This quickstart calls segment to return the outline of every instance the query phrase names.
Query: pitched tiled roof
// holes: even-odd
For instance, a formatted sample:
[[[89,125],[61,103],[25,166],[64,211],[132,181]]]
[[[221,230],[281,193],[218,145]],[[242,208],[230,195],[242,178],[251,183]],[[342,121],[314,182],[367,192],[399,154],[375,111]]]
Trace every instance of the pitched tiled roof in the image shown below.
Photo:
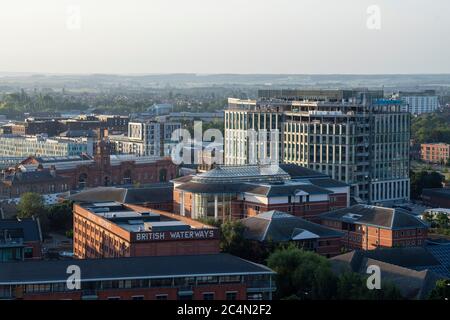
[[[145,187],[135,188],[102,187],[99,187],[88,189],[72,195],[67,198],[70,200],[80,202],[92,202],[113,201],[122,203],[137,204],[151,203],[170,202],[173,200],[173,185],[170,183],[156,183]]]
[[[342,221],[357,224],[365,224],[377,226],[382,228],[393,229],[418,228],[426,228],[427,226],[424,222],[412,215],[406,210],[399,208],[389,208],[367,205],[355,205],[348,208],[341,209],[324,213],[320,215],[321,218]]]
[[[433,288],[434,288],[437,280],[442,277],[427,269],[419,271],[409,268],[386,262],[382,260],[375,259],[370,257],[371,251],[366,251],[357,250],[334,257],[330,259],[333,271],[338,274],[344,272],[352,271],[363,275],[367,275],[368,266],[374,265],[379,266],[381,273],[382,281],[388,281],[394,284],[400,291],[403,297],[409,299],[426,299]]]
[[[65,178],[58,175],[52,173],[48,170],[38,170],[34,171],[16,172],[5,177],[3,180],[8,181],[12,184],[34,183],[38,183],[49,182],[60,180]]]
[[[241,220],[246,228],[245,235],[248,239],[260,241],[270,241],[280,242],[294,240],[302,234],[307,236],[309,238],[329,238],[342,237],[343,233],[303,219],[284,212],[274,210]]]
[[[21,238],[25,241],[41,241],[40,233],[38,224],[36,220],[29,218],[31,219],[23,219],[19,220],[15,219],[0,219],[0,233],[4,234],[6,231],[6,237],[17,238]]]

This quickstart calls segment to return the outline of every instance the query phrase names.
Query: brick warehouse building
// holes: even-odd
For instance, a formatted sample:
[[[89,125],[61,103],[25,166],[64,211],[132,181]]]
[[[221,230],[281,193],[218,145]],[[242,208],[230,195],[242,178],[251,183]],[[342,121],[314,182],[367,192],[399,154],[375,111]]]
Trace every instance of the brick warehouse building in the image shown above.
[[[219,230],[189,218],[139,206],[114,202],[102,202],[98,203],[92,203],[74,204],[73,213],[74,237],[74,254],[76,258],[108,258],[146,256],[182,255],[195,255],[219,253]]]
[[[204,255],[140,257],[109,259],[85,259],[81,260],[37,261],[14,263],[2,263],[0,269],[0,299],[49,300],[69,299],[78,300],[167,300],[250,300],[271,299],[275,288],[273,280],[274,272],[267,267],[227,254],[207,254]],[[67,286],[68,267],[75,264],[80,268],[81,284],[81,289],[70,290]]]
[[[357,249],[370,250],[383,247],[411,247],[424,245],[426,240],[428,227],[424,222],[407,212],[406,210],[398,208],[393,209],[368,205],[355,205],[351,207],[325,213],[320,215],[321,223],[325,226],[344,232],[345,234],[342,241],[342,245],[348,249]]]
[[[317,220],[317,216],[321,213],[331,210],[348,207],[350,200],[350,192],[347,184],[332,179],[326,175],[294,164],[282,164],[276,167],[251,165],[235,166],[220,166],[204,173],[174,179],[174,212],[178,214],[196,219],[204,217],[210,217],[223,220],[231,218],[240,219],[253,216],[265,211],[278,210],[311,220]]]

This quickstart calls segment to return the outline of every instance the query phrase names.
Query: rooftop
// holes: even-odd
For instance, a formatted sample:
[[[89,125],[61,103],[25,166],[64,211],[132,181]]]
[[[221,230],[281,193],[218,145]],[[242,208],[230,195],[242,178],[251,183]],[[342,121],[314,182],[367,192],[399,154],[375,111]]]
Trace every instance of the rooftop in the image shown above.
[[[131,207],[128,205],[113,201],[107,201],[109,202],[81,203],[78,205],[87,210],[91,213],[103,218],[113,223],[123,229],[131,233],[142,232],[186,231],[204,229],[217,229],[212,227],[181,216],[157,210],[141,207]]]
[[[369,205],[364,205],[358,204],[351,207],[328,212],[322,214],[319,216],[323,219],[337,220],[349,223],[371,225],[394,230],[394,229],[421,228],[427,228],[427,225],[423,221],[412,215],[406,210],[399,208],[388,208]]]
[[[67,199],[79,202],[90,202],[113,201],[122,203],[137,204],[171,202],[173,199],[173,185],[170,183],[155,183],[147,186],[138,188],[98,187],[89,189],[70,195]]]
[[[275,274],[272,270],[264,266],[227,254],[212,254],[206,255],[162,256],[140,257],[105,259],[84,259],[76,260],[76,264],[80,267],[82,277],[81,281],[125,279],[148,279],[169,277],[239,275]],[[75,262],[71,260],[48,261],[41,260],[10,263],[2,263],[0,270],[0,285],[7,284],[27,283],[66,282],[67,278],[67,268]]]
[[[303,219],[287,213],[272,210],[255,216],[243,219],[242,222],[246,228],[245,237],[252,240],[263,241],[267,241],[269,240],[277,242],[323,238],[329,238],[342,237],[343,233]]]
[[[41,237],[38,224],[36,220],[29,218],[31,219],[23,219],[19,220],[15,219],[0,219],[0,241],[6,239],[22,239],[26,242],[31,241],[40,241]]]
[[[434,272],[428,269],[418,271],[413,268],[394,264],[402,260],[395,258],[395,252],[387,252],[394,249],[390,248],[383,252],[377,252],[358,250],[347,253],[331,258],[330,261],[334,272],[339,273],[350,271],[356,272],[365,275],[367,274],[367,270],[370,265],[375,265],[379,266],[384,280],[391,282],[399,289],[403,297],[410,299],[423,299],[427,298],[430,292],[434,287],[436,282],[440,277]],[[423,257],[425,263],[430,262],[428,257]],[[422,263],[416,258],[417,261],[412,264]],[[402,255],[401,251],[397,251],[396,253]]]

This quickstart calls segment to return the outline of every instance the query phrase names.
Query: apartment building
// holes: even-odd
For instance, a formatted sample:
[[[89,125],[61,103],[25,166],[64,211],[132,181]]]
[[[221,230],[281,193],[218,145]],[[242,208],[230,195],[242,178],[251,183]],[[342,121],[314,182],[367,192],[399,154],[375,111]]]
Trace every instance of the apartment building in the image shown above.
[[[49,157],[62,156],[75,156],[84,153],[92,153],[93,144],[88,139],[84,138],[71,139],[51,138],[44,136],[37,135],[33,136],[21,136],[12,134],[0,136],[0,156],[5,157],[14,157],[41,156]]]
[[[433,163],[446,164],[446,163],[450,157],[450,145],[445,143],[428,143],[420,145],[420,158],[422,161],[429,162]]]
[[[356,249],[369,250],[380,248],[407,247],[424,246],[427,235],[428,225],[405,210],[398,208],[389,208],[367,205],[355,205],[348,208],[341,209],[324,213],[320,215],[322,225],[338,230],[345,233],[342,243],[344,247],[350,250]]]
[[[403,92],[401,91],[393,97],[398,98],[405,102],[403,109],[415,115],[436,111],[439,107],[439,98],[435,90],[423,90],[425,91],[411,92]]]
[[[128,122],[128,135],[109,135],[109,140],[112,142],[113,152],[121,154],[133,154],[141,156],[160,156],[169,155],[169,151],[166,150],[165,145],[170,142],[173,132],[181,127],[181,123],[167,122],[147,121],[149,122]]]
[[[403,101],[384,98],[381,90],[260,90],[258,100],[242,100],[230,98],[228,108],[225,112],[225,164],[236,165],[265,161],[278,158],[280,162],[296,164],[330,175],[334,179],[350,184],[352,196],[357,200],[373,203],[409,199],[410,194],[409,185],[410,114],[402,109]],[[257,138],[256,142],[250,138],[256,134]]]

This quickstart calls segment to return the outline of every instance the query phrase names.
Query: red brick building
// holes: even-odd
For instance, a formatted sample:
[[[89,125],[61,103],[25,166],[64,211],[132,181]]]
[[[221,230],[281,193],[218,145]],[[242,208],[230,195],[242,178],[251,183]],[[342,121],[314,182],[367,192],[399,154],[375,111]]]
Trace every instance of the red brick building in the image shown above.
[[[434,163],[445,164],[450,157],[450,146],[449,144],[441,143],[431,143],[429,144],[421,144],[421,160],[422,160],[426,162]]]
[[[320,215],[322,225],[341,231],[345,233],[342,243],[345,248],[350,249],[355,249],[370,250],[378,248],[405,247],[423,246],[426,240],[428,227],[424,222],[407,212],[406,210],[398,208],[388,208],[366,205],[356,205],[351,207],[325,213]]]
[[[231,218],[238,219],[254,216],[262,212],[274,210],[286,212],[310,220],[316,220],[319,214],[330,210],[347,207],[349,203],[350,192],[347,184],[334,180],[328,176],[306,168],[291,164],[281,164],[275,167],[250,165],[246,166],[219,166],[209,171],[192,176],[186,176],[174,180],[174,212],[178,214],[196,219],[202,217],[210,217],[223,220]]]
[[[95,145],[93,158],[87,155],[83,155],[72,157],[52,157],[48,158],[38,157],[30,157],[22,161],[20,165],[6,173],[5,176],[13,174],[19,171],[36,171],[40,169],[47,169],[51,171],[56,175],[63,178],[59,183],[54,179],[54,190],[70,190],[81,189],[88,187],[119,185],[145,184],[159,182],[167,182],[171,179],[175,178],[177,168],[170,158],[152,157],[128,155],[110,155],[110,148],[109,144],[105,139],[103,131],[98,130],[98,141]],[[35,182],[44,186],[44,192],[50,187],[48,182],[43,180]]]
[[[243,219],[242,222],[246,229],[244,233],[245,238],[263,247],[267,244],[280,244],[293,243],[301,248],[315,252],[326,257],[331,257],[341,253],[341,240],[344,235],[344,233],[303,219],[284,212],[276,211],[268,211],[255,216]]]
[[[74,236],[74,256],[81,259],[88,258],[111,258],[122,257],[208,254],[219,253],[219,230],[189,218],[157,210],[134,205],[111,202],[102,202],[98,203],[92,203],[74,204],[73,214]]]
[[[267,267],[226,254],[143,257],[108,259],[97,259],[44,261],[12,263],[2,263],[0,269],[0,299],[47,300],[57,300],[61,299],[86,300],[252,300],[271,299],[275,288],[273,278],[275,273]],[[68,288],[67,279],[74,271],[67,272],[72,264],[80,268],[80,288]]]

